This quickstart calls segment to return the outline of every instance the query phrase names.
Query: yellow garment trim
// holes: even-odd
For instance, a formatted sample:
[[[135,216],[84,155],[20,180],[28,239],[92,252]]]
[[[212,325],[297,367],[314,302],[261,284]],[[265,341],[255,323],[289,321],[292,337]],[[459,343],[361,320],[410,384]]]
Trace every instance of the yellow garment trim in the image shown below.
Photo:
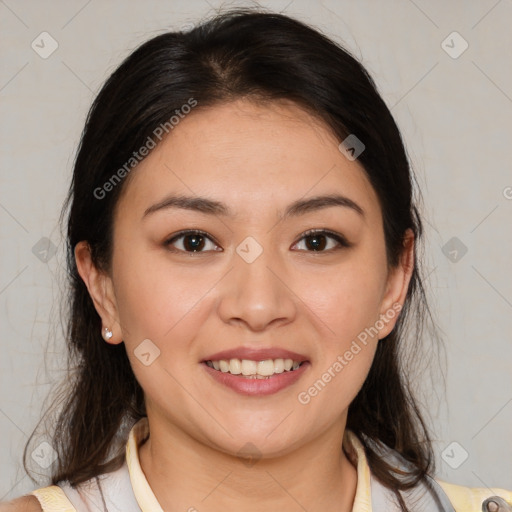
[[[343,446],[348,454],[353,463],[357,464],[357,480],[356,493],[353,505],[352,512],[372,512],[370,477],[370,469],[367,462],[364,448],[362,444],[355,434],[348,430],[345,430],[343,442]]]
[[[142,512],[163,512],[161,507],[152,491],[139,463],[138,450],[140,442],[149,434],[149,426],[147,416],[138,421],[131,429],[126,447],[126,458],[134,495]]]
[[[482,503],[488,498],[494,496],[498,496],[504,499],[509,503],[512,504],[512,492],[503,489],[495,488],[471,488],[448,483],[438,480],[437,481],[446,493],[456,511],[457,512],[481,512],[482,508]]]
[[[28,494],[33,495],[38,499],[43,511],[58,512],[76,512],[76,510],[66,496],[62,489],[55,485],[37,489]]]

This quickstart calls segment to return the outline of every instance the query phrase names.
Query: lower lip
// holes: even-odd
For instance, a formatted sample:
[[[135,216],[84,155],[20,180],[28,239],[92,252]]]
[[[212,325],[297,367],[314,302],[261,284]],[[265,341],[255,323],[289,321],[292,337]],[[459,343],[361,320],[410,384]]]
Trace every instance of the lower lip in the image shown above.
[[[207,372],[218,382],[232,389],[240,394],[248,396],[261,396],[273,394],[295,383],[304,373],[311,364],[305,361],[297,370],[284,372],[279,374],[275,374],[269,378],[265,379],[251,379],[233,375],[228,372],[224,373],[208,366],[204,361],[202,364]]]

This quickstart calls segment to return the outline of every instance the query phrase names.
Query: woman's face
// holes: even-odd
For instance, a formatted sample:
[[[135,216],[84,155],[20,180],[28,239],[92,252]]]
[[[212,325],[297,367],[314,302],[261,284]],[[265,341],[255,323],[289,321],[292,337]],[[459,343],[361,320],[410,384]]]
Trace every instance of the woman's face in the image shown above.
[[[411,272],[400,267],[388,274],[382,219],[377,197],[357,160],[351,162],[338,148],[339,143],[326,127],[292,104],[279,103],[263,106],[243,99],[228,104],[191,111],[132,173],[115,211],[112,271],[97,305],[104,324],[115,332],[109,343],[124,343],[136,377],[144,390],[150,421],[164,423],[209,446],[233,454],[251,442],[263,456],[283,454],[328,432],[343,433],[348,407],[366,378],[379,340],[393,329]],[[253,379],[208,367],[205,360],[242,359],[239,371],[235,360],[229,371],[251,373],[255,367],[250,361],[269,360],[260,367],[261,372],[281,371],[268,379]],[[295,373],[282,370],[283,358],[306,362]],[[307,235],[308,230],[329,230],[332,234]],[[180,204],[169,199],[177,196],[191,199]],[[336,202],[317,199],[323,196],[339,196]],[[181,235],[184,229],[203,233]]]

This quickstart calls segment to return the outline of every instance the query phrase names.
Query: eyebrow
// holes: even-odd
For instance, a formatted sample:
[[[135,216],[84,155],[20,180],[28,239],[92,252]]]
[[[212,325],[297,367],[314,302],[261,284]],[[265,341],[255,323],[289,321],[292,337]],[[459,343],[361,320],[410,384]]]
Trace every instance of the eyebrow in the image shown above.
[[[143,219],[152,213],[165,209],[174,208],[190,210],[210,215],[217,215],[225,217],[233,218],[234,214],[226,204],[204,197],[197,196],[169,195],[161,201],[147,208],[143,215]],[[347,208],[356,212],[363,217],[365,216],[364,210],[355,202],[346,196],[335,194],[330,194],[304,199],[300,199],[294,202],[287,207],[281,219],[295,217],[326,208],[335,206]]]

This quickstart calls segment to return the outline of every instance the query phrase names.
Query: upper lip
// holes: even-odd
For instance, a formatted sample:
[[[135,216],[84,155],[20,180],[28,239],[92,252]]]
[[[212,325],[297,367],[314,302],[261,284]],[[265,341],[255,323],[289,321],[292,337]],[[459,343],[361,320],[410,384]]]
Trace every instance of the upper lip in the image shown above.
[[[278,348],[260,348],[239,347],[231,349],[224,350],[211,355],[203,359],[202,362],[236,359],[244,359],[257,361],[261,361],[271,359],[291,359],[299,362],[308,361],[307,357],[301,354],[289,350]]]

